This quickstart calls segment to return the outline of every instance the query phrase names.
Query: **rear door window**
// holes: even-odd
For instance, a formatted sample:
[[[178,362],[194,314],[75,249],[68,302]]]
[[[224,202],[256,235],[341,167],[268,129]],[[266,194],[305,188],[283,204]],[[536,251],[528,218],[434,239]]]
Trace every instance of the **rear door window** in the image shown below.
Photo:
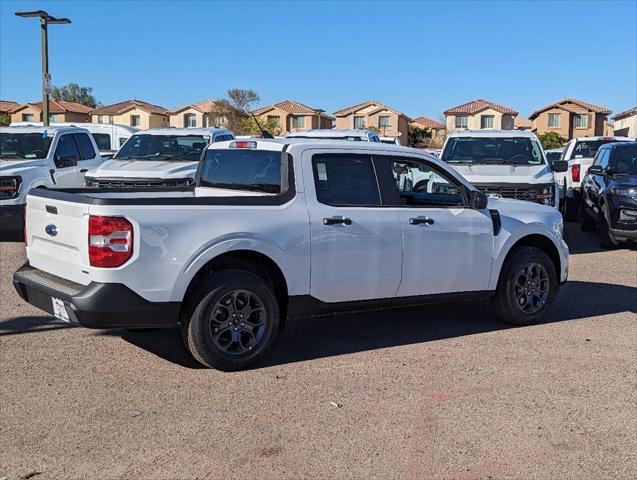
[[[258,192],[276,194],[284,193],[287,189],[287,182],[283,181],[285,174],[282,162],[282,153],[278,151],[272,151],[245,149],[221,149],[219,150],[208,150],[202,164],[199,186],[232,190]]]
[[[317,200],[321,203],[333,206],[381,206],[381,199],[379,186],[371,156],[362,154],[319,154],[314,156],[312,161]]]

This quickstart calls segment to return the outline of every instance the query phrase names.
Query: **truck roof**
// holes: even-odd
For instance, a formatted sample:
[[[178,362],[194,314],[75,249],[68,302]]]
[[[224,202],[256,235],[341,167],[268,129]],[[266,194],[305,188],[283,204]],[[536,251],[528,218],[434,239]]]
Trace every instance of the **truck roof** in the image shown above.
[[[179,136],[196,135],[210,135],[214,133],[226,133],[234,135],[230,130],[215,127],[205,128],[186,128],[165,127],[161,128],[157,128],[139,131],[135,134],[154,135],[175,135]]]
[[[88,131],[84,128],[73,126],[49,126],[25,125],[20,125],[16,126],[12,126],[0,127],[0,133],[41,133],[45,131],[50,134],[69,132],[84,132]]]
[[[309,130],[302,130],[290,133],[285,138],[306,137],[322,138],[350,136],[365,137],[370,133],[376,133],[369,130],[359,129],[313,129]]]
[[[627,141],[634,141],[635,139],[630,137],[620,136],[614,136],[610,135],[612,136],[601,136],[581,137],[577,137],[572,140],[579,141],[592,141],[604,140]]]
[[[498,138],[496,137],[505,138],[510,138],[514,137],[519,138],[524,138],[537,139],[536,135],[532,132],[520,130],[453,130],[447,137],[475,137]]]

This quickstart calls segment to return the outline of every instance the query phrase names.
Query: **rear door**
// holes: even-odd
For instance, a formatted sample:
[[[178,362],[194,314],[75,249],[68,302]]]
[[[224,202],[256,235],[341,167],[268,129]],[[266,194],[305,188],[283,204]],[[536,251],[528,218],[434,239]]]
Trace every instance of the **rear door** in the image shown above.
[[[88,263],[88,224],[89,204],[67,201],[62,201],[28,194],[27,199],[26,219],[27,253],[30,264],[34,267],[57,276],[82,284],[89,284]]]
[[[382,184],[389,190],[386,194],[389,204],[394,205],[403,230],[403,242],[402,279],[397,295],[400,297],[488,290],[493,256],[493,224],[488,210],[481,211],[470,208],[461,184],[439,166],[424,160],[400,156],[375,156],[378,169],[390,179]]]
[[[374,166],[369,153],[334,153],[329,150],[304,151],[303,160],[304,181],[311,225],[311,295],[324,302],[338,302],[395,297],[400,282],[402,251],[402,233],[396,213],[381,206],[381,196]]]

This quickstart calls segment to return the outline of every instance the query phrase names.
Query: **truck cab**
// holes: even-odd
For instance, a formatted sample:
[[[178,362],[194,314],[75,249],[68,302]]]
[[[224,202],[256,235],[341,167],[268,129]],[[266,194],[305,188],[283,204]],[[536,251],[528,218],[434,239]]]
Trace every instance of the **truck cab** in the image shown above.
[[[27,193],[33,188],[81,188],[84,184],[84,175],[88,170],[98,167],[103,161],[94,139],[86,129],[74,127],[25,125],[25,126],[0,127],[0,232],[15,232],[23,229],[24,221],[24,210]]]
[[[452,132],[447,138],[442,153],[441,158],[455,169],[477,188],[490,196],[530,201],[557,208],[559,204],[559,193],[553,172],[566,171],[566,162],[548,163],[539,140],[533,133],[515,130],[486,130],[477,131],[465,130]]]
[[[209,143],[232,140],[236,137],[230,130],[218,128],[159,128],[136,132],[131,136],[111,159],[105,162],[97,169],[89,171],[86,176],[86,186],[97,188],[135,188],[188,186],[193,184],[200,157]]]

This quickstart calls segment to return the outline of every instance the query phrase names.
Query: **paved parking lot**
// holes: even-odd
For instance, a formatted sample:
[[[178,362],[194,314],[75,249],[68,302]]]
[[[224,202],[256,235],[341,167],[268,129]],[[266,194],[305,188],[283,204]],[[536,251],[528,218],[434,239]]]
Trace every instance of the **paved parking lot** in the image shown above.
[[[493,318],[486,302],[391,310],[289,322],[268,362],[250,371],[229,374],[199,368],[187,353],[176,330],[136,333],[68,328],[22,302],[12,288],[9,275],[23,262],[23,243],[0,243],[0,478],[185,478],[325,478],[548,479],[636,478],[637,472],[637,254],[636,250],[600,251],[595,234],[585,234],[568,224],[566,237],[572,251],[570,281],[561,291],[546,323],[534,327],[509,328]]]

